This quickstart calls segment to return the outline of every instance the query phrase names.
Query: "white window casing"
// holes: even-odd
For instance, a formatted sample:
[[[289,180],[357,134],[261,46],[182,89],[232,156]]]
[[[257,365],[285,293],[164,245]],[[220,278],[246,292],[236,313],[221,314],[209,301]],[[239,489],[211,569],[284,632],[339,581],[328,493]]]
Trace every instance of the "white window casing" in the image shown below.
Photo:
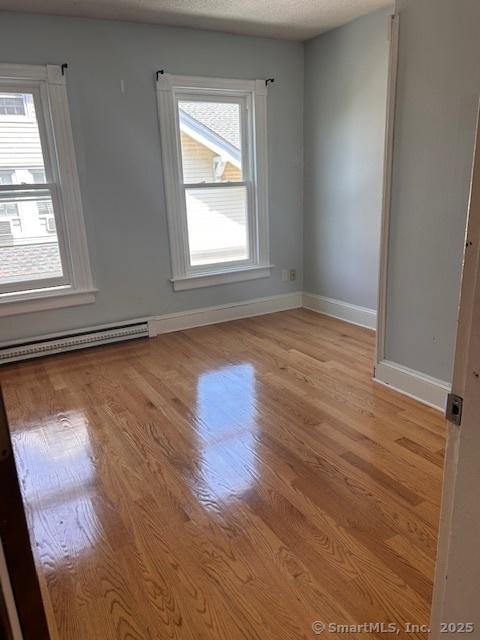
[[[0,184],[0,202],[3,195],[5,199],[28,192],[33,200],[36,194],[47,193],[53,205],[54,221],[49,219],[49,231],[57,233],[62,269],[62,276],[48,278],[22,279],[0,283],[0,316],[94,302],[95,294],[90,267],[80,191],[66,90],[66,77],[58,65],[30,65],[0,64],[0,92],[6,93],[10,92],[27,93],[33,95],[46,179],[40,183]]]
[[[267,87],[264,80],[246,80],[180,76],[158,73],[157,88],[158,107],[172,269],[172,282],[174,290],[183,290],[254,279],[270,276],[268,205],[267,144]],[[211,181],[186,183],[182,167],[182,153],[180,137],[179,101],[217,102],[238,104],[240,112],[241,158],[242,179],[237,181],[219,182],[215,174],[215,166],[219,167],[219,159],[213,162],[218,152],[215,146],[215,141],[211,141],[213,177]],[[193,263],[189,247],[186,193],[203,189],[216,193],[228,194],[229,187],[233,191],[244,190],[246,201],[248,256],[237,260],[231,257],[225,261],[218,260],[209,264]],[[215,235],[215,227],[210,232]]]

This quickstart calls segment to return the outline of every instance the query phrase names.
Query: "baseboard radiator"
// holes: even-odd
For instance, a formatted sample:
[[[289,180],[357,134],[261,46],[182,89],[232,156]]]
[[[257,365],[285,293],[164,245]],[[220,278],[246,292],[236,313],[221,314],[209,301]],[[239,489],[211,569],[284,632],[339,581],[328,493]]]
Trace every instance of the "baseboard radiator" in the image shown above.
[[[128,325],[121,325],[100,330],[87,331],[40,340],[25,341],[17,344],[0,347],[0,364],[5,364],[11,362],[43,356],[68,351],[82,349],[99,345],[149,336],[147,321]]]

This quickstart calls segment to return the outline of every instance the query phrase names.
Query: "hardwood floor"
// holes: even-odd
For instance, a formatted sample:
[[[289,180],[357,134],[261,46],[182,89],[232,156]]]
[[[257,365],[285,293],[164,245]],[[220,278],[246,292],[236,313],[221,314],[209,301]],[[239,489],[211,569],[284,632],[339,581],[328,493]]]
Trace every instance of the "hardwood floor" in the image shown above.
[[[374,333],[304,310],[296,310],[42,359],[0,369],[17,461],[53,638],[64,640],[146,640],[174,638],[184,640],[291,640],[313,638],[313,621],[351,625],[371,622],[428,624],[439,510],[445,429],[441,414],[371,382]],[[385,631],[327,631],[322,638],[391,638]],[[401,631],[397,637],[426,638],[426,633]]]

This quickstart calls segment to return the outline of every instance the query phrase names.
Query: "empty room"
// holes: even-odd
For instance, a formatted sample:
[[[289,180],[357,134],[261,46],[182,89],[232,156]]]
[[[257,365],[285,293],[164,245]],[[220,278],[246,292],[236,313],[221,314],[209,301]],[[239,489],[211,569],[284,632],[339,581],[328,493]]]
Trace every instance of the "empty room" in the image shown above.
[[[426,638],[480,637],[480,511],[475,499],[480,475],[480,338],[480,144],[476,144],[480,85],[477,0],[262,0],[193,2],[113,0],[0,0],[0,640],[268,640]]]

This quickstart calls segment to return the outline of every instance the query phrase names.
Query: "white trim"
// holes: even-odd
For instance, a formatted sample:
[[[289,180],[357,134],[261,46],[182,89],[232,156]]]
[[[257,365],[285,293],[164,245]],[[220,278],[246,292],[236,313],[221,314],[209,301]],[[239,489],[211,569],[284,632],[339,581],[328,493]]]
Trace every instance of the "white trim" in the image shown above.
[[[229,280],[223,278],[224,282],[240,281],[243,275],[245,280],[253,278],[248,268],[263,269],[263,277],[269,277],[268,176],[267,169],[267,110],[265,81],[179,76],[161,73],[157,80],[157,96],[168,225],[172,271],[172,280],[175,290],[208,286],[216,279],[219,270],[236,274]],[[200,267],[190,266],[185,195],[185,187],[194,189],[196,185],[184,185],[182,176],[177,99],[190,93],[196,96],[212,96],[216,99],[232,99],[245,101],[242,111],[242,157],[243,178],[247,193],[248,211],[249,246],[250,254],[249,259],[236,264],[225,263]],[[208,270],[214,279],[205,277]],[[228,184],[214,185],[225,189]],[[189,287],[179,283],[185,283],[190,279]]]
[[[3,294],[0,298],[0,317],[15,315],[52,309],[77,306],[95,302],[96,289],[81,290],[61,287],[48,290],[37,290],[29,292],[24,292],[20,294]]]
[[[197,288],[214,286],[224,284],[263,278],[270,277],[273,264],[265,267],[251,267],[215,273],[200,274],[186,277],[174,278],[171,279],[172,284],[175,291],[188,290]]]
[[[157,82],[159,89],[169,91],[173,85],[182,91],[194,88],[203,90],[234,91],[242,92],[247,91],[255,91],[256,80],[230,79],[217,77],[191,76],[168,74],[159,74]],[[265,81],[262,79],[263,87],[265,87]]]
[[[48,91],[55,144],[63,209],[65,219],[67,240],[69,247],[72,264],[73,288],[82,290],[94,288],[90,266],[80,189],[66,87],[66,79],[59,66],[47,65]]]
[[[0,342],[0,349],[14,348],[29,343],[39,343],[43,341],[67,339],[82,334],[93,334],[144,323],[148,323],[149,336],[152,337],[159,334],[210,324],[214,324],[231,320],[252,317],[291,309],[302,308],[302,292],[293,293],[285,294],[209,307],[189,310],[155,317],[145,317],[120,321],[37,336]],[[66,298],[69,294],[64,294]],[[58,348],[58,352],[63,350]]]
[[[150,318],[148,321],[150,338],[157,335],[196,327],[219,323],[298,308],[302,307],[302,292],[292,293],[215,306],[196,309]]]
[[[371,329],[375,329],[377,317],[376,311],[372,309],[352,304],[311,293],[303,292],[303,307],[307,309],[357,325]]]
[[[391,199],[391,189],[393,169],[394,136],[396,105],[397,81],[399,50],[399,14],[390,15],[388,24],[390,47],[389,54],[385,136],[383,182],[383,193],[380,242],[379,277],[377,312],[377,329],[375,362],[379,363],[385,359],[385,327],[386,321],[388,253]]]
[[[173,278],[185,274],[184,244],[187,232],[181,214],[183,208],[182,195],[178,165],[177,133],[174,124],[176,120],[176,107],[173,95],[173,89],[169,74],[160,75],[157,81],[157,102],[161,141],[161,147],[168,228],[170,252]]]
[[[374,381],[378,383],[392,388],[423,403],[439,410],[444,411],[446,403],[446,399],[451,387],[449,383],[432,377],[428,375],[408,368],[393,362],[386,361],[375,364],[374,373]]]
[[[47,65],[28,65],[18,64],[4,63],[0,65],[0,79],[29,80],[45,81],[47,78]]]
[[[255,184],[254,192],[256,212],[257,234],[257,257],[259,264],[268,264],[270,258],[269,229],[268,186],[268,144],[267,135],[268,131],[267,122],[267,86],[264,80],[255,80],[255,87],[253,104],[254,114],[253,122],[254,130],[253,134],[254,142],[253,157]]]

